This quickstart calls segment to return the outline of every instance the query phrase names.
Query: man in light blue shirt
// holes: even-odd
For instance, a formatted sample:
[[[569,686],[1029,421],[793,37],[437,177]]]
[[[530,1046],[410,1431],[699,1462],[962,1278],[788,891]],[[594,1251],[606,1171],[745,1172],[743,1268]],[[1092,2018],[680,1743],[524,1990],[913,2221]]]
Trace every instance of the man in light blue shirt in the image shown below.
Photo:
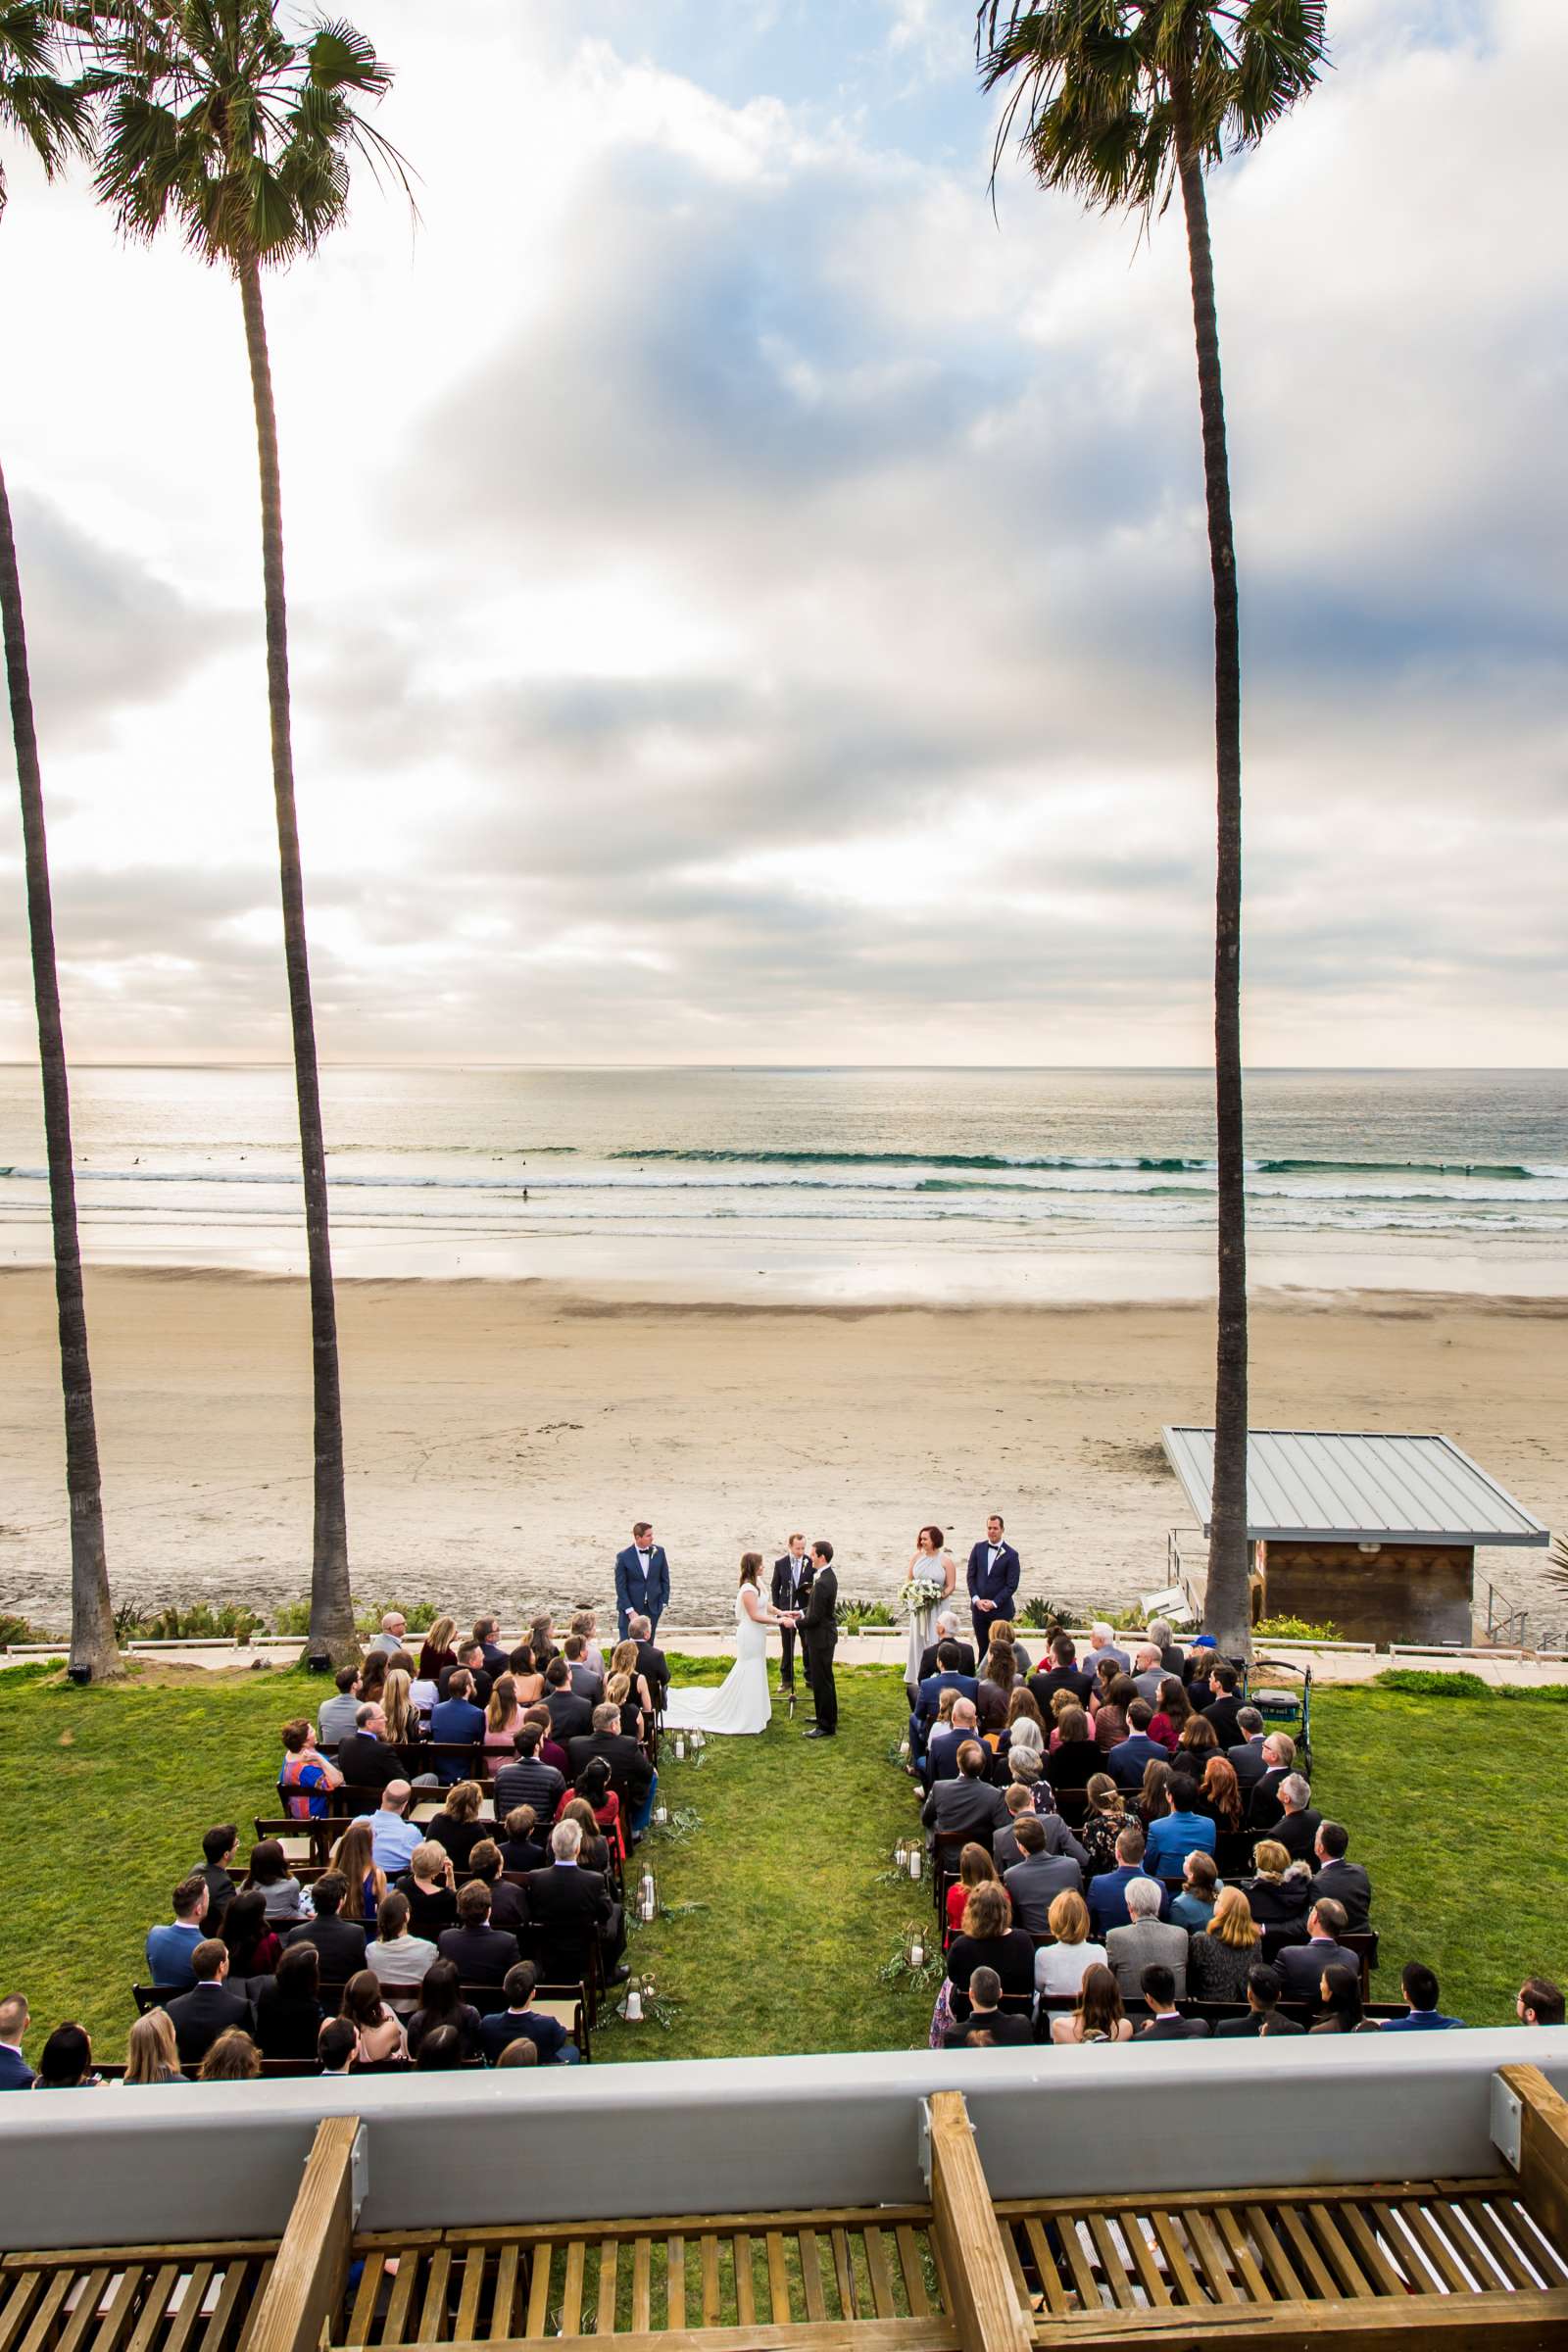
[[[145,1953],[148,1981],[155,1985],[185,1990],[196,1984],[192,1956],[204,1934],[204,1922],[210,1900],[207,1881],[195,1872],[172,1889],[173,1924],[155,1926],[147,1936]]]
[[[358,1817],[370,1830],[373,1861],[390,1877],[403,1872],[409,1867],[415,1850],[424,1840],[421,1830],[403,1816],[413,1792],[409,1781],[399,1779],[390,1783],[383,1791],[380,1808],[375,1814]]]

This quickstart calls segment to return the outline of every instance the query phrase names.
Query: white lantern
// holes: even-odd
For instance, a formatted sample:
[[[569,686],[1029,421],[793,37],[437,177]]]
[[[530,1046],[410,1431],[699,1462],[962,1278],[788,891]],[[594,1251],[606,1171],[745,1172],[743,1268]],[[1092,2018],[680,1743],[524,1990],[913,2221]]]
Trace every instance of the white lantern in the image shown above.
[[[700,1754],[705,1748],[705,1736],[700,1728],[696,1728],[691,1732],[690,1744],[694,1754]]]
[[[667,1826],[669,1817],[667,1805],[662,1800],[656,1804],[652,1818],[655,1826],[660,1827]]]
[[[923,1849],[917,1840],[908,1847],[908,1867],[911,1880],[917,1881],[921,1878]]]
[[[909,1968],[916,1972],[924,1966],[923,1944],[917,1931],[909,1943],[907,1956]]]
[[[686,1743],[685,1735],[681,1732],[676,1732],[674,1736],[674,1754],[676,1762],[684,1762],[686,1758]]]
[[[658,1896],[655,1879],[651,1870],[645,1870],[639,1882],[637,1906],[639,1919],[646,1924],[652,1923],[658,1916]]]
[[[633,1977],[628,1989],[623,2009],[624,2022],[633,2023],[642,2022],[643,2016],[642,1994],[637,1980]]]

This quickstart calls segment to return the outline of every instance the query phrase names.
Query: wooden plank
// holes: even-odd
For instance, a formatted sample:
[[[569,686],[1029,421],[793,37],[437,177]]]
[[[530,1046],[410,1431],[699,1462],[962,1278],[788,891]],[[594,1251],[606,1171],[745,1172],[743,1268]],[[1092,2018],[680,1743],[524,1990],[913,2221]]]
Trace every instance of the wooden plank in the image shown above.
[[[701,2288],[702,2326],[706,2328],[719,2325],[722,2313],[718,2260],[718,2240],[715,2233],[704,2231],[701,2241]]]
[[[179,2276],[179,2265],[172,2263],[161,2267],[156,2273],[146,2295],[138,2322],[129,2341],[127,2352],[152,2352],[161,2334],[171,2295]]]
[[[1489,2208],[1499,2228],[1507,2232],[1518,2246],[1523,2260],[1536,2274],[1544,2288],[1568,2287],[1568,2263],[1559,2250],[1547,2244],[1528,2215],[1509,2194],[1499,2194],[1488,2200]]]
[[[1405,2275],[1406,2290],[1424,2294],[1442,2293],[1442,2282],[1408,2230],[1402,2226],[1394,2209],[1386,2200],[1374,2200],[1371,2206],[1373,2219],[1389,2251],[1389,2259]]]
[[[4,2304],[0,2309],[0,2352],[11,2352],[27,2324],[42,2287],[45,2274],[40,2268],[32,2267],[14,2273]],[[6,2257],[7,2262],[30,2262],[32,2258],[15,2255]]]
[[[520,2267],[520,2249],[514,2242],[502,2246],[498,2259],[489,2331],[491,2340],[507,2340],[513,2335]],[[547,2291],[550,2266],[549,2245],[544,2249],[543,2264]]]
[[[844,2230],[836,2228],[831,2234],[832,2257],[841,2314],[843,2320],[850,2321],[857,2317],[857,2303],[848,2236]]]
[[[1284,2206],[1278,2212],[1282,2234],[1291,2247],[1294,2257],[1315,2295],[1329,2301],[1338,2300],[1339,2289],[1315,2242],[1308,2231],[1298,2210],[1293,2206]]]
[[[1255,2304],[1265,2308],[1273,2302],[1272,2290],[1258,2266],[1247,2233],[1232,2207],[1224,2206],[1216,2210],[1216,2224],[1248,2296]]]
[[[447,2297],[453,2254],[448,2246],[441,2246],[431,2254],[418,2328],[420,2343],[438,2342],[446,2335]]]
[[[103,2265],[117,2274],[129,2262],[145,2264],[176,2259],[184,2262],[266,2256],[275,2253],[279,2241],[273,2236],[175,2244],[168,2242],[116,2247],[96,2245],[26,2252],[16,2251],[0,2256],[0,2271],[35,2270],[42,2273],[60,2267],[78,2269]],[[1478,2186],[1494,2187],[1500,2183],[1485,2181]],[[1512,2182],[1502,2184],[1511,2192]]]
[[[1196,2335],[1191,2313],[1176,2311],[1128,2313],[1112,2311],[1037,2321],[1034,2339],[1038,2352],[1260,2352],[1275,2337],[1284,2352],[1306,2352],[1306,2347],[1330,2346],[1334,2352],[1562,2352],[1568,2322],[1568,2289],[1527,2299],[1517,2295],[1340,2299],[1275,2307],[1266,2322],[1250,2305],[1207,2309]]]
[[[581,2332],[581,2309],[586,2251],[585,2242],[581,2237],[574,2237],[567,2241],[561,2312],[560,2334],[573,2336]]]
[[[1209,2302],[1199,2284],[1170,2215],[1162,2205],[1150,2207],[1150,2219],[1170,2275],[1173,2303],[1208,2310]]]
[[[1305,2300],[1305,2290],[1274,2227],[1274,2217],[1266,2207],[1253,2204],[1243,2209],[1246,2223],[1276,2294],[1283,2302],[1294,2303]]]
[[[369,2333],[385,2271],[385,2258],[380,2252],[372,2252],[364,2257],[360,2282],[355,2296],[346,2342],[351,2347],[361,2347],[369,2343]]]
[[[1123,2211],[1115,2215],[1116,2222],[1150,2304],[1157,2309],[1171,2306],[1170,2292],[1151,2248],[1141,2216]]]
[[[383,2347],[399,2345],[408,2340],[408,2321],[417,2281],[421,2255],[417,2252],[409,2252],[399,2257],[383,2321],[380,2341]]]
[[[1313,2203],[1306,2210],[1318,2239],[1337,2280],[1337,2291],[1368,2300],[1375,2299],[1375,2290],[1357,2266],[1327,2203]]]
[[[93,2322],[112,2274],[106,2265],[92,2270],[80,2280],[74,2308],[55,2342],[54,2352],[78,2352]],[[211,2278],[212,2265],[202,2265],[198,2267],[204,2282],[191,2307],[189,2289],[167,2340],[175,2352],[183,2345],[199,2313],[206,2280]]]
[[[1011,2228],[1000,2231],[1002,2246],[1020,2310],[1027,2314],[1032,2308],[1032,2298]]]
[[[1488,2200],[1477,2198],[1464,2201],[1465,2216],[1472,2228],[1483,2237],[1493,2258],[1512,2288],[1528,2292],[1535,2292],[1541,2281],[1530,2271],[1515,2241],[1498,2220]]]
[[[327,2319],[341,2307],[347,2278],[353,2226],[352,2178],[354,2149],[361,2127],[357,2116],[328,2117],[319,2124],[286,2228],[262,2295],[254,2328],[250,2330],[250,2352],[316,2352]]]
[[[250,2275],[246,2287],[247,2309],[237,2342],[236,2352],[249,2352],[256,2328],[262,2311],[265,2290],[274,2258],[253,2265],[246,2265]],[[342,2298],[340,2293],[336,2309],[340,2311]]]
[[[736,2233],[732,2243],[732,2251],[735,2285],[737,2322],[744,2325],[754,2323],[757,2316],[752,2254],[752,2239],[749,2233]]]
[[[601,2241],[598,2292],[595,2332],[600,2335],[613,2334],[616,2312],[617,2256],[616,2241],[611,2237]]]
[[[894,2286],[883,2231],[876,2225],[867,2225],[864,2233],[866,2261],[875,2314],[878,2318],[893,2318],[898,2316]]]
[[[668,2236],[666,2252],[666,2327],[673,2330],[684,2330],[686,2327],[685,2284],[685,2240],[683,2232]]]
[[[1102,2309],[1102,2301],[1095,2279],[1093,2267],[1082,2241],[1080,2218],[1075,2216],[1057,2218],[1057,2232],[1081,2308],[1088,2313]]]
[[[817,2234],[813,2229],[803,2229],[799,2234],[801,2268],[808,2322],[824,2323],[827,2317],[822,2285]]]
[[[1518,2181],[1522,2201],[1544,2233],[1556,2248],[1568,2250],[1568,2101],[1552,2088],[1543,2072],[1536,2066],[1505,2066],[1499,2073],[1521,2102],[1521,2143]]]
[[[1450,2293],[1464,2295],[1471,2290],[1445,2238],[1434,2229],[1424,2206],[1418,2198],[1398,2201],[1396,2211],[1437,2274],[1442,2286]]]
[[[895,2233],[909,2313],[912,2318],[924,2318],[930,2315],[930,2303],[925,2281],[924,2266],[913,2229],[907,2224],[896,2225]],[[772,2236],[770,2232],[769,2245],[771,2250]]]
[[[92,2340],[92,2352],[116,2352],[128,2326],[144,2278],[144,2265],[134,2261],[125,2268],[113,2294],[108,2308]],[[242,2273],[244,2265],[231,2266]]]
[[[1336,2196],[1353,2194],[1361,2199],[1408,2197],[1413,2188],[1440,2188],[1445,2195],[1516,2194],[1516,2184],[1510,2175],[1494,2174],[1431,2181],[1361,2182],[1328,2192]],[[1321,2201],[1326,2191],[1322,2183],[1269,2188],[1262,2192],[1255,2188],[1162,2193],[1159,2201],[1163,2210],[1179,2215],[1188,2204],[1198,2203],[1210,2210],[1224,2203],[1243,2207],[1256,2203],[1261,2192],[1272,2206]],[[1032,2211],[1049,2220],[1059,2210],[1084,2211],[1085,2199],[1081,2196],[1058,2200],[1036,2197],[995,2200],[998,2218],[1020,2217]],[[1123,2209],[1151,2211],[1150,2192],[1095,2192],[1095,2207],[1110,2216]]]
[[[22,2340],[21,2352],[40,2352],[53,2331],[61,2309],[68,2297],[73,2283],[73,2272],[61,2270],[52,2277]]]
[[[1028,2324],[1020,2308],[998,2222],[960,2091],[934,2092],[928,2102],[933,2235],[941,2253],[950,2305],[963,2352],[1025,2352],[1030,2340]]]
[[[643,2233],[634,2242],[631,2322],[633,2331],[648,2332],[652,2325],[652,2240]]]
[[[1097,2211],[1088,2216],[1088,2224],[1099,2257],[1101,2268],[1116,2305],[1121,2308],[1139,2308],[1139,2303],[1128,2273],[1128,2258],[1103,2216]]]
[[[1510,2282],[1465,2225],[1460,2212],[1445,2202],[1437,2202],[1428,2208],[1429,2217],[1446,2237],[1462,2268],[1470,2275],[1475,2288],[1481,2291],[1509,2291]]]
[[[1031,2215],[1024,2221],[1024,2230],[1040,2283],[1040,2295],[1047,2308],[1054,2314],[1061,2314],[1067,2310],[1067,2299],[1058,2275],[1055,2256],[1044,2224]],[[1004,2224],[1004,2232],[1011,2227]]]
[[[1405,2292],[1403,2283],[1395,2273],[1378,2241],[1377,2235],[1360,2205],[1348,2199],[1337,2208],[1337,2218],[1353,2244],[1356,2257],[1373,2287],[1383,2295],[1396,2295]]]
[[[469,2337],[475,2333],[481,2297],[486,2258],[483,2247],[470,2247],[465,2252],[454,2332],[461,2337]]]
[[[548,2333],[548,2313],[549,2291],[554,2249],[548,2241],[537,2245],[532,2250],[529,2278],[529,2290],[524,2334],[526,2339],[540,2339]],[[492,2340],[499,2340],[505,2331],[492,2328]]]
[[[1200,2207],[1187,2208],[1182,2217],[1189,2240],[1197,2254],[1212,2297],[1219,2305],[1234,2304],[1240,2300],[1229,2274],[1229,2267],[1209,2216]]]
[[[616,2334],[612,2352],[962,2352],[951,2322],[939,2318],[926,2320],[861,2321],[848,2324],[834,2319],[817,2325],[729,2327]],[[594,2334],[569,2338],[552,2338],[552,2342],[573,2352],[610,2352]],[[455,2341],[449,2352],[488,2352],[488,2346]]]

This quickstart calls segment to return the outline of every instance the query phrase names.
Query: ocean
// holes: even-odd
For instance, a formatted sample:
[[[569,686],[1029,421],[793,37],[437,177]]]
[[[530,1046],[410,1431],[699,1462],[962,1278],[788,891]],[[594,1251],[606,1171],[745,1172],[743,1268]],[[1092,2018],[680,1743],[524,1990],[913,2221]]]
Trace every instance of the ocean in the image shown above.
[[[848,1300],[1186,1298],[1210,1294],[1214,1192],[1209,1075],[1197,1070],[634,1067],[569,1069],[329,1069],[323,1076],[337,1267],[345,1277],[535,1277],[666,1295]],[[1257,1070],[1249,1079],[1250,1227],[1253,1285],[1287,1291],[1396,1290],[1544,1298],[1568,1293],[1568,1072]],[[82,1068],[73,1078],[82,1237],[93,1261],[301,1272],[304,1263],[291,1074],[284,1067]],[[47,1207],[36,1072],[0,1069],[0,1264],[40,1263],[48,1256]]]

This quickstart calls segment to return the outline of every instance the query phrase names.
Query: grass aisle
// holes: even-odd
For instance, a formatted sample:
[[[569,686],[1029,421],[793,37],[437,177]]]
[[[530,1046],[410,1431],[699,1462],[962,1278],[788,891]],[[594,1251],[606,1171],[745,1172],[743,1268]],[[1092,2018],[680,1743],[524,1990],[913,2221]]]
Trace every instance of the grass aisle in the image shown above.
[[[701,1763],[676,1764],[665,1736],[661,1789],[669,1807],[694,1809],[702,1826],[680,1840],[650,1836],[635,1860],[653,1867],[662,1904],[706,1906],[631,1931],[630,1964],[677,2003],[671,2027],[610,2025],[594,2038],[596,2061],[923,2047],[934,1996],[930,1988],[883,1985],[876,1973],[898,1946],[902,1928],[918,1921],[930,1949],[931,1900],[928,1881],[886,1886],[873,1883],[891,1865],[894,1840],[918,1827],[912,1785],[888,1762],[889,1742],[899,1738],[905,1705],[897,1668],[861,1668],[839,1673],[840,1734],[831,1743],[802,1738],[810,1711],[804,1692],[795,1726],[777,1697],[771,1730],[759,1738],[710,1739]],[[673,1679],[685,1683],[720,1681],[723,1661],[674,1659]]]

